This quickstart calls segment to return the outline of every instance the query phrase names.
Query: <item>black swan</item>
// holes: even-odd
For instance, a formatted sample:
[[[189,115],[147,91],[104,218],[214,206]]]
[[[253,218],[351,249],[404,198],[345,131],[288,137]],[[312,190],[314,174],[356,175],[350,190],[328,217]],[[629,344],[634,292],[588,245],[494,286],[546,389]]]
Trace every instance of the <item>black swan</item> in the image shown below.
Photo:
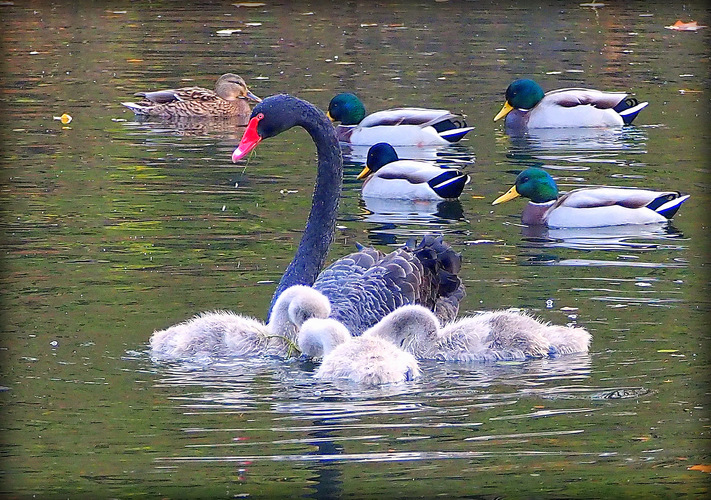
[[[357,251],[335,262],[321,273],[330,245],[334,238],[336,218],[343,177],[343,162],[335,130],[323,111],[308,102],[289,95],[277,95],[265,99],[255,107],[240,143],[232,156],[234,163],[243,158],[263,140],[277,135],[295,126],[301,126],[309,133],[316,146],[318,156],[316,181],[311,208],[303,234],[294,257],[278,284],[270,308],[270,314],[276,300],[285,289],[293,285],[308,285],[321,292],[330,300],[332,309],[331,316],[345,325],[352,335],[359,335],[397,307],[408,304],[420,304],[434,311],[440,320],[448,321],[456,317],[460,301],[465,295],[464,286],[457,275],[461,265],[461,256],[440,238],[426,235],[418,245],[410,244],[386,255],[372,248],[359,247]]]

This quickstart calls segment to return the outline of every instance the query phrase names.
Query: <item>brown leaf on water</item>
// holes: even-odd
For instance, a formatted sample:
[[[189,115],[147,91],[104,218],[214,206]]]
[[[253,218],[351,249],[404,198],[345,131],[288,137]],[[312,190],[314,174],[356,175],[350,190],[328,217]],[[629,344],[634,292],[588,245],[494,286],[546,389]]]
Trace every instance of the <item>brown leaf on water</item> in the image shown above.
[[[679,31],[695,31],[702,28],[704,28],[707,26],[700,25],[695,21],[685,22],[680,21],[682,20],[677,20],[672,26],[667,26],[664,28]]]
[[[707,465],[699,464],[697,465],[691,466],[686,469],[689,470],[695,470],[700,471],[706,473],[711,473],[711,465]]]

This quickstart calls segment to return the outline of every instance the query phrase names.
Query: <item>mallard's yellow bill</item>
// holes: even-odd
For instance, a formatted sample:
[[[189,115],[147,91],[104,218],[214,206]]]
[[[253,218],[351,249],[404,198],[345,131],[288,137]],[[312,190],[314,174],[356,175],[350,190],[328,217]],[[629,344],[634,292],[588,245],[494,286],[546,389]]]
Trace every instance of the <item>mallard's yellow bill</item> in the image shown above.
[[[336,120],[330,115],[330,112],[325,113],[330,121],[335,123]]]
[[[509,103],[507,100],[499,112],[494,118],[494,122],[504,117],[511,111],[514,109]]]
[[[520,196],[520,195],[516,189],[516,186],[512,186],[506,193],[502,195],[492,202],[492,205],[494,205],[508,201],[516,198]]]
[[[369,167],[365,166],[362,171],[358,174],[357,179],[362,179],[370,175],[371,171],[369,168]]]

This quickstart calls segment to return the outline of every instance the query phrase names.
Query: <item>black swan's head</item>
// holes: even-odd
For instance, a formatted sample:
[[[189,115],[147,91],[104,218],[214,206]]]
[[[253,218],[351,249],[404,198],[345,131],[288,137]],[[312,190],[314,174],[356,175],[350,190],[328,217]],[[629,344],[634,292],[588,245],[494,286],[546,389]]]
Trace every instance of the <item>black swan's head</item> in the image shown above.
[[[253,109],[249,122],[238,147],[234,151],[232,157],[233,163],[243,158],[257,146],[261,140],[275,136],[297,125],[305,127],[315,122],[322,122],[331,125],[323,112],[308,102],[286,94],[282,94],[266,98]]]

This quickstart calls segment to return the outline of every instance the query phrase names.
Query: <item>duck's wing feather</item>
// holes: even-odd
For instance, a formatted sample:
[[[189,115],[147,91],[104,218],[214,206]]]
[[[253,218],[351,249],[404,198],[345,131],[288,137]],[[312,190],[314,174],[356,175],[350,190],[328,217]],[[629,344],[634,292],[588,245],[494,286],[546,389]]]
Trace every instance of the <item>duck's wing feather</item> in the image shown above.
[[[210,90],[199,87],[187,87],[183,88],[146,92],[139,92],[134,95],[142,97],[151,102],[157,104],[163,104],[172,102],[193,101],[214,102],[222,99],[216,93]]]
[[[546,104],[556,105],[568,108],[583,105],[591,105],[600,109],[611,109],[618,105],[628,94],[624,92],[605,92],[592,89],[576,88],[567,88],[565,89],[559,89],[547,92],[544,97]]]
[[[411,160],[399,160],[385,165],[376,171],[373,176],[384,179],[403,179],[415,184],[426,183],[442,174],[448,170],[452,170],[458,173],[458,170],[441,168],[436,165],[424,162]]]
[[[604,187],[600,188],[585,188],[574,190],[560,197],[554,207],[587,208],[591,208],[618,205],[627,208],[642,208],[646,207],[655,210],[655,203],[659,202],[660,204],[679,197],[679,193],[671,191],[667,192],[663,192],[633,188],[619,188]]]
[[[404,108],[396,108],[375,112],[365,117],[358,126],[362,127],[408,125],[429,126],[450,119],[456,119],[461,117],[443,109],[434,109],[410,107]]]

